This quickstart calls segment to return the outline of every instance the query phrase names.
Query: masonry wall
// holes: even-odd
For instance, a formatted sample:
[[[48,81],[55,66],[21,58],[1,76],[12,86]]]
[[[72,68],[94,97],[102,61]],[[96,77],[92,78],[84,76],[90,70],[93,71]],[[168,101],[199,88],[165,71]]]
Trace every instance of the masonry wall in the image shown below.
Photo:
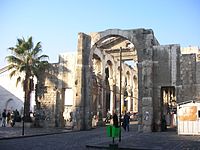
[[[196,64],[196,99],[199,100],[200,100],[200,61],[197,61]]]
[[[182,86],[181,91],[182,94],[179,96],[181,97],[179,101],[180,102],[191,100],[196,98],[196,55],[194,54],[183,54],[181,57],[180,63],[181,83]]]
[[[74,112],[73,111],[75,102],[74,101],[75,94],[74,92],[75,78],[76,60],[76,53],[62,53],[64,54],[60,54],[60,58],[59,60],[60,64],[63,64],[63,73],[61,74],[63,82],[63,89],[65,90],[64,92],[63,101],[63,105],[64,109],[63,112],[64,122],[64,126],[72,126],[72,120],[70,113]],[[61,107],[56,109],[62,109],[62,105],[59,106]]]
[[[180,66],[179,62],[178,64],[180,57],[180,46],[178,45],[166,45],[162,46],[154,46],[153,49],[154,49],[153,52],[153,107],[154,111],[153,122],[153,130],[158,131],[160,130],[161,123],[162,107],[161,88],[164,87],[174,86],[176,88],[180,83],[178,78],[180,77],[179,69],[178,69]]]
[[[200,61],[197,61],[196,64],[196,84],[200,84]]]

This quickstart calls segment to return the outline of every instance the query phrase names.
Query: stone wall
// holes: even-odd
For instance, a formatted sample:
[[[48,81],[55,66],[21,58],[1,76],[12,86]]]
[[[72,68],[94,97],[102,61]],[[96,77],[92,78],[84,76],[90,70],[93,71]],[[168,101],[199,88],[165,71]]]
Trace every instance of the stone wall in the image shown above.
[[[154,46],[153,49],[153,97],[153,120],[152,129],[156,131],[160,131],[161,129],[161,120],[163,108],[162,109],[163,105],[161,94],[161,88],[164,87],[172,87],[177,88],[175,87],[179,86],[179,74],[180,76],[179,70],[180,64],[178,63],[180,60],[180,46],[178,45],[162,45],[160,46]]]
[[[196,64],[196,84],[200,84],[200,61],[197,61]]]
[[[62,85],[63,85],[60,74],[63,74],[62,68],[62,64],[56,63],[55,64],[51,64],[51,65],[48,71],[45,75],[46,76],[43,87],[45,89],[42,93],[39,98],[39,100],[41,104],[41,111],[43,114],[44,124],[41,126],[48,127],[62,127],[63,125],[63,118],[62,114],[64,107],[62,99],[63,95],[63,90]]]
[[[196,86],[195,88],[196,80],[196,55],[194,54],[184,54],[181,56],[180,65],[180,70],[181,78],[180,76],[182,88],[181,89],[181,94],[182,92],[181,99],[177,102],[182,102],[192,100],[196,98]]]
[[[186,92],[186,96],[183,97],[183,101],[190,99],[193,99],[200,100],[200,72],[200,52],[199,47],[195,46],[188,46],[190,47],[181,48],[182,57],[181,62],[182,64],[181,69],[182,67],[181,73],[183,74],[182,79],[182,80],[185,79],[183,83],[183,87],[181,87],[183,94],[181,92],[180,95],[184,95],[185,93],[183,92]],[[196,57],[196,63],[195,60],[194,60],[195,58],[193,57]],[[190,73],[190,74],[188,77],[187,74]],[[193,73],[196,72],[196,74]],[[195,80],[192,79],[196,78],[195,79]],[[189,73],[186,73],[187,72]],[[197,94],[194,94],[195,93]]]
[[[197,61],[196,64],[196,99],[199,100],[200,100],[200,61]]]
[[[41,100],[41,108],[44,116],[43,120],[44,118],[44,124],[41,126],[48,127],[55,127],[55,116],[56,104],[55,106],[56,102],[56,92],[53,87],[48,86],[47,89],[47,93],[45,93],[43,98]]]

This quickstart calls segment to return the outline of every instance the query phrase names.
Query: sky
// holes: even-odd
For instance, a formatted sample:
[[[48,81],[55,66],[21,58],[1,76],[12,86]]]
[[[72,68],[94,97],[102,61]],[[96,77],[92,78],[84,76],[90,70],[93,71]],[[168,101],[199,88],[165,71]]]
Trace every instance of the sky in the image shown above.
[[[79,32],[83,32],[87,34],[94,32],[98,32],[110,29],[135,29],[139,28],[152,29],[157,39],[161,45],[172,44],[179,44],[183,47],[192,46],[200,46],[200,0],[120,0],[0,0],[0,50],[1,54],[0,61],[0,68],[4,67],[7,63],[5,57],[11,54],[8,48],[11,47],[15,47],[18,38],[24,37],[26,39],[31,36],[33,37],[33,41],[35,44],[40,41],[42,45],[43,53],[49,56],[49,62],[53,63],[58,61],[58,56],[60,53],[71,52],[76,52],[77,48],[77,36]]]

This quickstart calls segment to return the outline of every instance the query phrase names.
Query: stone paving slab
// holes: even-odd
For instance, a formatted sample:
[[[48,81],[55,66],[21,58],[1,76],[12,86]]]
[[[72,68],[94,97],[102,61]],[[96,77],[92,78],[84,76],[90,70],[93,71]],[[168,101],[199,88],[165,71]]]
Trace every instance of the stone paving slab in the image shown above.
[[[159,132],[145,133],[129,132],[131,133],[125,132],[124,131],[122,138],[121,142],[120,142],[116,139],[115,143],[118,144],[118,149],[128,149],[126,150],[138,149],[143,150],[141,149],[148,150],[146,149],[151,150],[200,150],[200,136],[182,136],[184,135],[179,136],[176,132]],[[109,144],[112,144],[112,141],[108,142],[101,142],[93,144],[85,145],[89,148],[94,148],[98,149],[102,148],[105,149],[109,149]]]
[[[20,127],[0,127],[0,140],[3,139],[19,138],[33,136],[39,136],[53,134],[59,134],[69,132],[72,130],[68,128],[25,128],[24,131],[24,135],[22,135],[22,128]]]
[[[130,128],[130,132],[126,132],[122,129],[122,136],[121,141],[120,143],[118,138],[115,138],[114,144],[118,144],[118,149],[128,149],[126,150],[138,149],[142,150],[143,149],[156,150],[160,149],[161,150],[200,150],[200,136],[194,135],[196,136],[188,135],[186,136],[182,135],[178,135],[175,131],[167,132],[162,132],[142,133],[138,133],[137,130],[137,126],[136,124],[132,124]],[[22,136],[22,128],[17,127],[11,128],[13,127],[0,127],[0,140],[16,138],[21,138],[33,136],[42,136],[52,134],[70,133],[73,131],[68,128],[25,128],[25,136]],[[88,134],[88,135],[93,134],[93,133],[98,134],[98,138],[94,137],[91,137],[90,142],[85,144],[86,149],[110,149],[109,145],[112,144],[112,138],[106,136],[106,128],[104,127],[99,127],[99,128],[87,131],[80,131],[83,135]]]

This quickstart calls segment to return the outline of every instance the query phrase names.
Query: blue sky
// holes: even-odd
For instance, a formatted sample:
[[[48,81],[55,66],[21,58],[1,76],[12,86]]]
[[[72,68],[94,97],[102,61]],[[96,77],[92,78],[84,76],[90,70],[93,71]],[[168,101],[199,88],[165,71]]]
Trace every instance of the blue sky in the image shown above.
[[[50,59],[49,62],[58,62],[58,53],[76,51],[77,47],[77,38],[78,32],[82,32],[86,33],[102,31],[108,29],[114,28],[125,29],[133,29],[140,28],[153,29],[155,35],[161,45],[170,44],[179,44],[183,47],[190,46],[188,45],[200,46],[200,0],[120,0],[72,0],[74,1],[66,0],[0,0],[0,48],[1,55],[0,60],[0,68],[6,65],[5,57],[10,54],[8,47],[15,46],[18,37],[19,38],[33,36],[34,43],[41,41],[43,48],[43,53],[49,55]]]

